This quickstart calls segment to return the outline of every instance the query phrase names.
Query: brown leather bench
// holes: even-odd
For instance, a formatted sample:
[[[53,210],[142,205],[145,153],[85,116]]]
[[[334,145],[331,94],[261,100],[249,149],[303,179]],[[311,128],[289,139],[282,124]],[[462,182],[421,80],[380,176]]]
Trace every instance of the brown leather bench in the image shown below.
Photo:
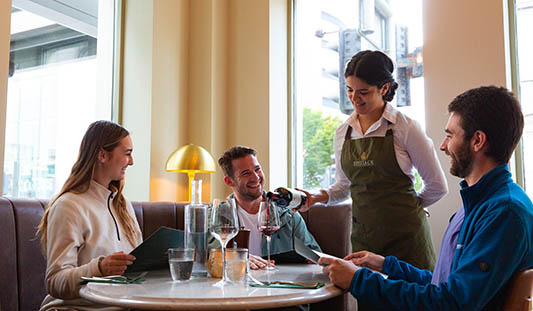
[[[44,281],[46,262],[40,250],[39,240],[35,238],[35,233],[47,202],[43,200],[14,199],[1,197],[0,202],[0,310],[9,311],[22,310],[37,310],[46,293]],[[308,227],[325,253],[341,257],[349,253],[350,249],[350,232],[351,206],[347,204],[336,206],[317,206],[302,215]],[[161,226],[183,229],[183,213],[185,204],[168,202],[133,202],[133,204],[138,222],[145,238]],[[312,310],[344,310],[347,306],[348,294],[312,306]]]

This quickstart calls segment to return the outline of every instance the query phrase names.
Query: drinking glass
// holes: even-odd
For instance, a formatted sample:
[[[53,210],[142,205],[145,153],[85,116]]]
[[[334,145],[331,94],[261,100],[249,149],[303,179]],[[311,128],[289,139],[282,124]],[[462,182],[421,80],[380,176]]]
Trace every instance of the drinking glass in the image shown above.
[[[168,251],[168,258],[171,275],[173,281],[177,282],[181,282],[186,281],[190,279],[193,267],[193,263],[195,251],[195,249],[191,248],[169,248]]]
[[[215,286],[221,287],[230,282],[227,280],[226,271],[226,264],[225,251],[228,241],[238,234],[238,220],[235,199],[228,199],[224,201],[214,198],[212,206],[209,230],[212,235],[220,242],[221,246],[222,268],[222,280],[216,283]]]
[[[276,206],[269,200],[260,203],[260,206],[258,214],[258,230],[264,234],[267,240],[267,250],[268,264],[265,270],[276,270],[270,263],[270,249],[271,237],[273,233],[280,229],[280,220],[278,210]]]

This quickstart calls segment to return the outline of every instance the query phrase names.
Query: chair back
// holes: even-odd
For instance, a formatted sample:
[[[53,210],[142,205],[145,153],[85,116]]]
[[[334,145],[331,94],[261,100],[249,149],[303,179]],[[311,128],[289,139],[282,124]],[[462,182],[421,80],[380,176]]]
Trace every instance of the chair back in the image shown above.
[[[524,270],[518,273],[511,279],[510,284],[507,295],[505,299],[504,310],[509,311],[531,311],[533,306],[533,268]]]

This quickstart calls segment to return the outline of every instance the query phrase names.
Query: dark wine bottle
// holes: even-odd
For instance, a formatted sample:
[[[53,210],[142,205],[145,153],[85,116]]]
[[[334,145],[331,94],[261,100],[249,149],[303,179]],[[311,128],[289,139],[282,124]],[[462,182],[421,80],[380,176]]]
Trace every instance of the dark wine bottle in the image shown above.
[[[279,187],[274,190],[267,193],[267,198],[273,202],[279,207],[285,208],[296,209],[300,207],[306,203],[307,197],[305,193],[301,191],[289,188]]]

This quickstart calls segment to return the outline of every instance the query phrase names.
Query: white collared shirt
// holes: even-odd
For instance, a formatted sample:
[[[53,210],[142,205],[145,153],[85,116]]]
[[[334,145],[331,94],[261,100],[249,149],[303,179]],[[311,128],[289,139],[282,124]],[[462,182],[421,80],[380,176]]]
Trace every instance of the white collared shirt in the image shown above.
[[[384,137],[388,129],[392,129],[394,146],[397,161],[402,171],[415,183],[415,177],[412,170],[416,168],[424,183],[424,187],[418,194],[423,208],[440,200],[448,191],[445,176],[439,161],[432,141],[424,132],[417,121],[411,119],[397,110],[391,105],[387,103],[382,117],[368,128],[363,135],[360,123],[355,112],[343,123],[337,128],[334,139],[334,145],[336,172],[336,183],[327,190],[329,197],[328,204],[340,202],[349,198],[351,183],[344,173],[341,166],[341,152],[349,124],[353,128],[350,139],[357,139],[369,137]]]

